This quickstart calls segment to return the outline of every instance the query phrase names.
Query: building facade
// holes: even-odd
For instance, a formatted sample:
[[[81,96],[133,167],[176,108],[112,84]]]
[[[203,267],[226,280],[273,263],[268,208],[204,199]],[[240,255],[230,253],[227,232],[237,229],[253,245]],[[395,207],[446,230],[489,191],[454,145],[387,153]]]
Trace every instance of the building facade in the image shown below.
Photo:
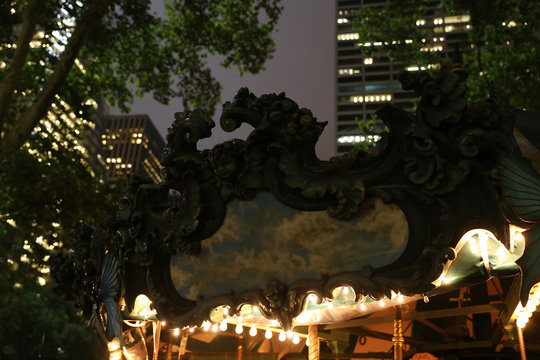
[[[156,183],[163,182],[164,178],[161,168],[160,160],[165,144],[163,139],[155,127],[148,115],[107,115],[105,119],[106,124],[106,128],[105,132],[102,136],[102,143],[105,149],[106,175],[107,178],[113,180],[132,174],[140,175],[150,179]]]
[[[398,77],[403,70],[412,71],[425,70],[417,65],[391,60],[388,56],[368,57],[365,52],[366,47],[383,45],[375,41],[359,44],[359,35],[351,24],[357,10],[365,6],[380,7],[391,5],[398,0],[338,0],[336,9],[337,43],[336,89],[337,103],[336,119],[337,153],[341,154],[354,148],[356,143],[377,141],[379,136],[366,134],[358,127],[358,121],[367,121],[372,119],[374,112],[387,102],[406,110],[413,110],[413,100],[416,96],[413,92],[402,90]],[[454,51],[454,44],[463,40],[470,27],[468,15],[449,15],[440,10],[440,1],[433,1],[428,6],[425,16],[417,20],[415,25],[425,30],[426,36],[422,50],[441,53],[441,59]],[[376,121],[375,130],[383,128]],[[397,42],[397,39],[388,39],[388,43]],[[433,67],[437,67],[441,64],[429,64]],[[404,39],[405,42],[413,40]]]

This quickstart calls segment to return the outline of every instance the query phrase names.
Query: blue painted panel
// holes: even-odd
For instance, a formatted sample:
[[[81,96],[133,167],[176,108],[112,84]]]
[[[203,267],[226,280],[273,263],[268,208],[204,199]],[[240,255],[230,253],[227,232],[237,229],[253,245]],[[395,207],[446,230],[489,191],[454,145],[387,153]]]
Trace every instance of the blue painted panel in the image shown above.
[[[183,297],[196,300],[201,296],[208,297],[255,288],[264,288],[270,279],[277,279],[289,285],[298,280],[316,279],[346,271],[357,271],[368,265],[377,268],[392,263],[401,255],[405,248],[408,237],[408,228],[405,216],[397,206],[384,204],[378,199],[365,202],[366,215],[353,221],[340,221],[329,217],[326,211],[298,211],[280,203],[270,193],[258,193],[254,201],[234,201],[229,204],[224,223],[218,232],[202,242],[202,250],[200,254],[190,256],[184,255],[173,256],[171,260],[171,275],[176,288]]]

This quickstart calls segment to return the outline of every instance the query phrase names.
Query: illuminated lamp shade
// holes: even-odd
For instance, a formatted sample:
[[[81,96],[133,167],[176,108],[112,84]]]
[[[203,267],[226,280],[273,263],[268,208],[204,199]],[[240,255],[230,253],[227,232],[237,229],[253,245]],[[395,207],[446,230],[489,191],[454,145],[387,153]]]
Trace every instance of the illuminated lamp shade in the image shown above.
[[[133,309],[129,315],[135,318],[149,319],[155,317],[157,313],[156,309],[151,309],[152,302],[147,296],[143,294],[139,294],[135,299]]]

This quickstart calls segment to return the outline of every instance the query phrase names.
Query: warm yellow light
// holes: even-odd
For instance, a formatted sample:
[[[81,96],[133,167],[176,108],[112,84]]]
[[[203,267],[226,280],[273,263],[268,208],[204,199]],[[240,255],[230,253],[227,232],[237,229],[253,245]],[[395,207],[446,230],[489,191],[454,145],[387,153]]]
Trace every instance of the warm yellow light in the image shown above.
[[[269,329],[268,328],[265,332],[265,338],[267,339],[271,339],[273,334],[271,330]]]
[[[365,311],[366,309],[366,307],[364,303],[360,304],[360,309],[361,311]]]
[[[298,344],[300,341],[300,339],[298,335],[296,334],[294,334],[292,338],[293,345],[294,344]]]
[[[520,328],[524,328],[526,325],[528,321],[528,318],[524,317],[518,317],[516,321],[516,325]]]
[[[286,340],[286,336],[284,332],[281,332],[278,337],[279,340],[283,342],[284,341]]]
[[[237,324],[235,328],[235,332],[238,334],[242,334],[243,330],[243,326],[241,324]]]
[[[180,334],[180,330],[179,328],[175,328],[174,330],[173,328],[173,335],[175,336],[179,336]]]
[[[225,322],[221,322],[219,326],[219,330],[224,331],[228,330],[227,329],[227,323]]]
[[[208,331],[210,329],[211,325],[212,324],[208,321],[204,321],[202,325],[203,330]]]
[[[218,325],[217,324],[213,324],[211,327],[211,328],[213,332],[217,332],[219,329]]]
[[[254,326],[253,325],[250,329],[249,334],[251,336],[256,336],[257,334],[257,328]]]
[[[189,330],[190,333],[194,333],[195,329],[194,327],[190,327]]]
[[[385,303],[383,299],[380,299],[378,303],[380,307],[384,307]]]
[[[404,300],[404,298],[402,294],[399,294],[397,297],[397,301],[400,303],[402,303]]]

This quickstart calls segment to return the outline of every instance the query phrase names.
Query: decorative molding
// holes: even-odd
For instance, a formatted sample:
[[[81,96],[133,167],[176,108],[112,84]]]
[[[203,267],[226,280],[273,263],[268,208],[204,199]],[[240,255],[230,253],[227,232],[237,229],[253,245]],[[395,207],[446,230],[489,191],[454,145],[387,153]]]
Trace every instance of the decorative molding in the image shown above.
[[[334,287],[346,285],[353,287],[357,297],[368,296],[379,299],[394,292],[409,295],[423,294],[431,291],[445,264],[455,256],[453,248],[464,233],[475,228],[485,228],[508,246],[508,221],[517,218],[498,193],[498,162],[503,154],[520,154],[512,134],[512,109],[501,94],[495,90],[487,101],[467,104],[464,78],[445,70],[435,79],[422,72],[404,74],[401,79],[405,89],[414,89],[421,97],[414,115],[387,104],[376,113],[388,128],[374,152],[355,151],[323,162],[315,156],[315,145],[327,122],[318,122],[309,109],[301,108],[282,93],[257,97],[244,88],[239,90],[233,101],[224,103],[220,126],[227,131],[233,131],[246,122],[254,128],[246,140],[233,140],[219,144],[210,150],[197,150],[198,141],[211,135],[214,122],[199,110],[177,113],[167,136],[167,146],[163,160],[166,182],[156,185],[134,177],[113,224],[121,262],[125,262],[126,294],[127,306],[132,306],[134,294],[145,293],[151,298],[159,316],[182,326],[200,325],[217,306],[229,306],[231,315],[237,314],[244,304],[256,305],[265,317],[277,319],[286,330],[291,327],[293,318],[301,312],[307,294],[314,293],[321,298],[331,298]],[[199,256],[202,242],[220,230],[231,201],[254,201],[258,192],[268,192],[286,206],[301,211],[325,211],[334,219],[353,224],[364,216],[366,199],[379,198],[400,208],[407,220],[409,236],[405,250],[393,263],[377,268],[368,267],[330,274],[316,279],[306,279],[287,284],[279,279],[262,284],[259,288],[229,293],[193,301],[179,294],[173,283],[169,264],[171,256]],[[146,275],[136,279],[126,272]]]

